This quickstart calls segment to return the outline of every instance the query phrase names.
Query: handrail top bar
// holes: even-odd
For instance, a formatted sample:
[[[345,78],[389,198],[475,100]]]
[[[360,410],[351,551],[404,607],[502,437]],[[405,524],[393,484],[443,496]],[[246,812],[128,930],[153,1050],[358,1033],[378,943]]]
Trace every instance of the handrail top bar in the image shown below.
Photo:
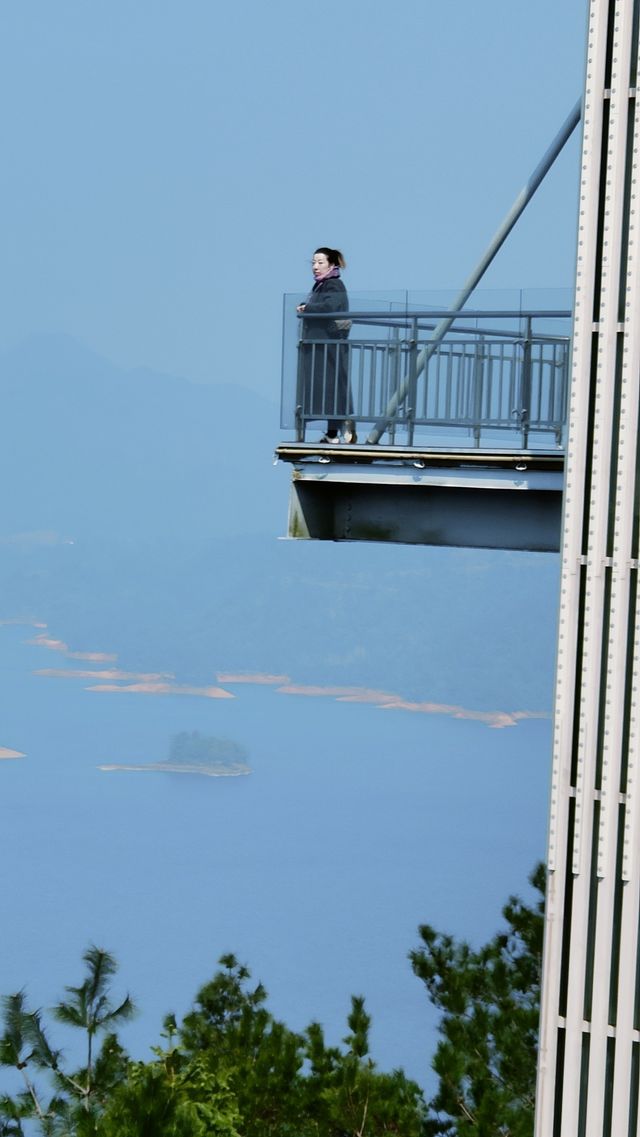
[[[353,309],[345,311],[317,312],[300,312],[296,313],[298,319],[323,320],[338,318],[353,318],[357,317],[382,319],[386,316],[397,319],[432,318],[442,318],[445,314],[447,319],[468,318],[510,318],[515,319],[528,318],[551,319],[563,319],[572,318],[573,310],[477,310],[465,308],[451,312],[438,309],[406,310],[386,313],[378,311],[374,311]]]
[[[564,335],[557,333],[533,332],[527,336],[522,330],[512,329],[505,329],[483,328],[459,326],[453,330],[456,336],[467,337],[474,342],[481,340],[485,342],[512,340],[517,343],[530,342],[548,344],[567,344],[571,338],[570,334]],[[363,328],[374,326],[380,326],[406,330],[406,325],[390,322],[378,323],[368,318],[361,321],[354,319],[353,324],[362,324]],[[437,325],[431,323],[418,325],[419,332],[430,332],[435,330]],[[361,342],[358,336],[352,334],[349,338],[350,344]],[[467,342],[463,338],[453,342],[462,343]],[[370,341],[382,344],[387,341]]]
[[[458,325],[454,330],[455,335],[472,337],[474,341],[481,337],[485,340],[498,339],[511,339],[515,341],[521,341],[549,343],[567,343],[570,339],[570,334],[531,331],[527,333],[521,328],[515,328],[469,327]],[[378,316],[374,317],[362,316],[358,313],[350,312],[351,324],[364,327],[379,327],[397,329],[411,330],[412,322],[406,320],[401,316]],[[423,332],[435,331],[438,325],[435,321],[418,323],[418,331]],[[357,338],[352,335],[349,339],[351,343],[357,342]]]
[[[473,335],[474,339],[478,335],[508,335],[516,339],[522,339],[525,332],[519,327],[479,327],[475,324],[458,324],[455,330],[457,335],[462,334]],[[362,324],[366,327],[375,327],[379,324],[383,327],[406,327],[414,321],[406,321],[405,316],[363,316],[361,320],[358,312],[350,312],[351,324]],[[570,335],[564,335],[560,332],[531,332],[533,339],[549,340],[554,339],[565,340],[570,339]],[[436,331],[438,324],[430,317],[418,323],[419,331],[426,332]]]

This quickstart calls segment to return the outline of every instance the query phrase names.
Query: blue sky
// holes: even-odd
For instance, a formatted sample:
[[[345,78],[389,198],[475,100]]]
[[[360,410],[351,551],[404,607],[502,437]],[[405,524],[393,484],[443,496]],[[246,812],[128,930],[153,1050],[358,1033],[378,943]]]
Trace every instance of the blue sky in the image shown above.
[[[307,289],[310,254],[319,243],[343,247],[349,263],[346,282],[353,291],[399,289],[458,290],[582,91],[586,0],[538,0],[534,6],[499,0],[450,4],[401,0],[395,6],[363,0],[326,0],[321,4],[145,0],[89,3],[85,0],[30,0],[0,7],[1,200],[4,223],[0,261],[0,349],[36,332],[69,334],[124,367],[147,366],[203,382],[238,381],[278,398],[282,293]],[[579,137],[577,132],[484,282],[493,289],[570,286],[573,272]]]

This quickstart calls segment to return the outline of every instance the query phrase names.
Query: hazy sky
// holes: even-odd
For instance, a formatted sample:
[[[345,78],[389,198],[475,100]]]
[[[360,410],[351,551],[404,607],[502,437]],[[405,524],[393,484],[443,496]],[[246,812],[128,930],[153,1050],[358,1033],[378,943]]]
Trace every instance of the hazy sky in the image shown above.
[[[0,353],[32,334],[68,335],[125,369],[142,366],[206,383],[235,382],[279,399],[282,294],[310,287],[310,256],[317,245],[341,246],[348,260],[346,280],[349,290],[458,290],[582,92],[587,0],[448,0],[327,0],[311,6],[288,0],[0,0],[0,201],[2,208],[0,259]],[[577,131],[484,281],[492,289],[570,287],[573,283],[579,141]],[[442,887],[429,862],[414,921],[430,918],[429,890]],[[50,944],[33,935],[30,921],[23,930],[48,976]],[[549,590],[542,575],[523,597],[531,610]],[[504,667],[522,666],[520,625]],[[485,842],[502,832],[477,811]],[[478,651],[492,649],[491,610]],[[469,667],[467,657],[446,658],[447,642],[440,666]],[[397,557],[402,566],[431,553],[414,549]],[[0,746],[29,749],[16,730]],[[282,529],[290,470],[282,468]],[[215,530],[215,496],[202,525]],[[237,942],[220,946],[250,953],[238,931]],[[124,878],[113,875],[114,906]],[[185,922],[193,951],[204,949]],[[538,817],[542,812],[538,795],[527,807]],[[476,840],[471,827],[453,846]],[[250,904],[237,910],[251,928]],[[68,628],[55,626],[51,635],[68,636]],[[538,726],[518,725],[519,738]],[[279,980],[266,968],[267,987]],[[457,870],[448,850],[450,879]],[[537,750],[530,767],[538,774]]]
[[[2,132],[0,296],[0,348],[39,331],[70,334],[123,366],[149,366],[200,381],[237,380],[278,397],[282,293],[308,287],[310,254],[319,243],[340,246],[347,253],[350,290],[458,289],[582,91],[586,0],[538,0],[535,5],[503,0],[435,4],[432,0],[323,0],[323,4],[149,0],[55,0],[0,4],[0,96]],[[573,280],[578,131],[485,281],[492,288],[568,286]]]

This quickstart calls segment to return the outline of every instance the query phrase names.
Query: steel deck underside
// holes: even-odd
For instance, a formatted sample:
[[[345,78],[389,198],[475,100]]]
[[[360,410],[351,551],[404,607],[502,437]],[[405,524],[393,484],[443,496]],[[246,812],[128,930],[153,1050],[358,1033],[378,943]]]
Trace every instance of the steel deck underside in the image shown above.
[[[556,452],[470,451],[295,443],[279,445],[276,457],[293,465],[287,536],[300,539],[377,541],[440,546],[549,551],[559,550],[563,480],[563,455]]]

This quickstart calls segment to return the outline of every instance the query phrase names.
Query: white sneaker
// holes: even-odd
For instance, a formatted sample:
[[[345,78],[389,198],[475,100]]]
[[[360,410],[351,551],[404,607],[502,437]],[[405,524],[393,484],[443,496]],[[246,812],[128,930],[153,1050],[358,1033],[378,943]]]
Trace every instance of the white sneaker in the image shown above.
[[[342,436],[345,443],[350,444],[357,444],[357,436],[355,423],[353,419],[346,419],[343,425]]]

